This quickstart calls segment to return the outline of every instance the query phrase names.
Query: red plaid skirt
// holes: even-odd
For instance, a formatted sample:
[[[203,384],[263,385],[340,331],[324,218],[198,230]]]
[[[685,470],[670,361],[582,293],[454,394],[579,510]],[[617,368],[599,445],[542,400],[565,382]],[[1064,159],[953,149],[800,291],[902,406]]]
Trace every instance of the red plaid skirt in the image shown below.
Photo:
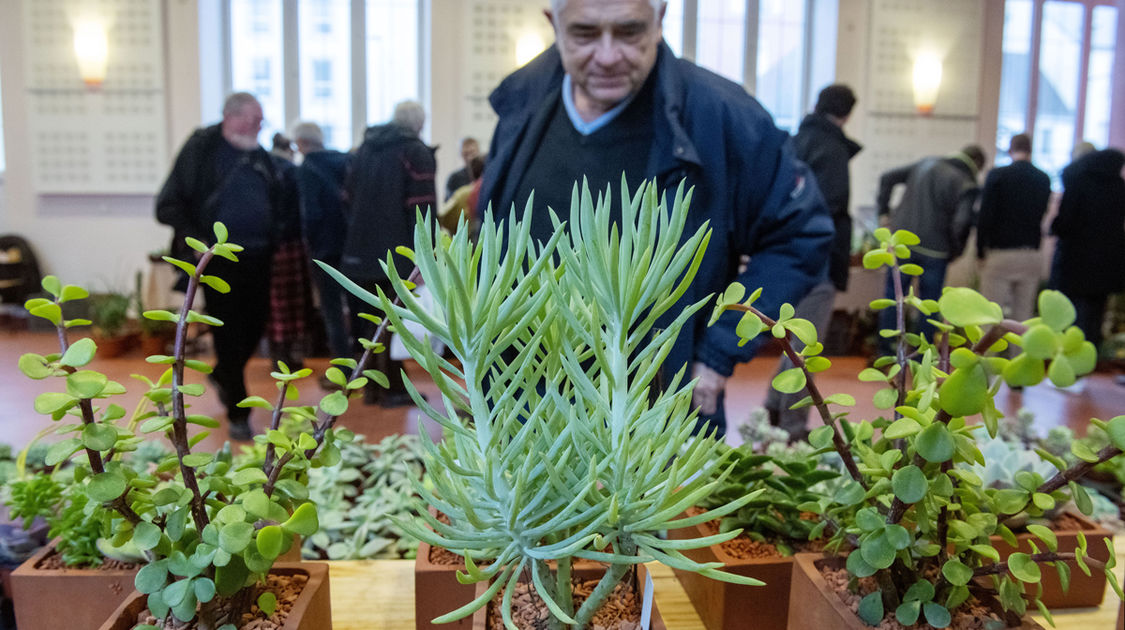
[[[302,341],[309,331],[308,320],[312,305],[312,294],[308,252],[302,240],[293,240],[280,243],[273,254],[270,299],[270,316],[267,328],[268,339],[273,343]]]

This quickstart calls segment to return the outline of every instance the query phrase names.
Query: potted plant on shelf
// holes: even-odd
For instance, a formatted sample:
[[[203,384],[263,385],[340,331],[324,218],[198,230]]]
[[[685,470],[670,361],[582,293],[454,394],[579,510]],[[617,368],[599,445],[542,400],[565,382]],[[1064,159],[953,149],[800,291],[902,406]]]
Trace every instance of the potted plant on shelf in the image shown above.
[[[111,291],[90,296],[90,313],[93,325],[93,339],[100,350],[102,358],[111,358],[120,356],[128,352],[131,346],[127,328],[129,310],[132,304],[132,297],[128,294]]]
[[[697,270],[709,233],[704,227],[682,239],[688,200],[681,187],[670,206],[648,185],[631,197],[623,182],[619,219],[611,221],[609,190],[595,203],[587,187],[573,193],[569,225],[556,221],[556,231],[546,243],[532,243],[529,224],[512,214],[499,225],[486,216],[475,243],[462,226],[453,237],[443,236],[423,216],[415,227],[412,257],[433,299],[433,309],[423,309],[389,259],[386,264],[402,306],[392,306],[387,295],[372,296],[336,274],[354,293],[383,308],[412,356],[430,373],[442,394],[442,406],[431,405],[410,386],[415,403],[444,429],[444,440],[435,444],[422,435],[428,485],[417,484],[418,492],[446,518],[422,512],[420,521],[403,523],[420,540],[464,556],[460,581],[480,584],[474,600],[435,620],[438,624],[462,618],[500,598],[496,619],[515,629],[512,600],[541,600],[541,613],[528,613],[551,627],[587,627],[613,592],[630,591],[638,601],[643,587],[632,567],[651,560],[748,585],[757,581],[718,571],[718,563],[698,564],[680,551],[731,538],[737,530],[700,539],[664,540],[658,533],[731,513],[754,498],[753,494],[693,518],[676,517],[719,487],[730,470],[719,443],[707,436],[691,437],[695,426],[690,387],[677,377],[665,389],[655,385],[662,363],[685,320],[703,304],[676,307]],[[443,358],[402,324],[409,319],[445,344],[458,362]],[[577,587],[571,582],[581,571],[592,584]]]
[[[189,425],[212,429],[220,424],[212,418],[188,412],[188,399],[202,395],[204,386],[187,382],[188,371],[209,373],[207,364],[183,357],[187,324],[193,322],[221,325],[219,321],[189,309],[201,282],[221,291],[229,290],[223,279],[203,273],[213,256],[236,260],[241,247],[228,242],[225,227],[216,223],[214,246],[188,238],[188,244],[200,254],[196,263],[165,258],[191,277],[181,312],[147,311],[143,317],[176,322],[174,354],[148,357],[148,362],[167,367],[155,381],[138,376],[147,388],[142,397],[153,407],[121,426],[124,408],[104,401],[125,392],[124,386],[87,367],[98,347],[89,337],[70,343],[66,331],[79,322],[63,320],[61,304],[86,297],[85,291],[48,276],[42,283],[50,297],[27,302],[30,313],[48,320],[58,329],[59,351],[48,355],[26,354],[19,359],[20,370],[33,379],[60,379],[66,387],[36,397],[36,410],[62,422],[57,431],[64,438],[50,447],[46,462],[52,466],[72,459],[82,474],[83,489],[90,505],[103,507],[102,530],[116,546],[130,541],[146,558],[134,581],[140,595],[125,602],[104,628],[164,628],[195,619],[199,627],[236,630],[246,617],[284,619],[284,628],[331,628],[326,565],[319,564],[279,564],[274,562],[292,543],[292,534],[311,535],[317,530],[317,507],[308,501],[304,478],[309,468],[334,463],[340,455],[336,442],[349,440],[350,433],[333,429],[336,417],[348,408],[347,393],[361,389],[373,372],[362,370],[364,361],[340,360],[354,369],[350,382],[340,373],[341,388],[324,396],[317,409],[282,406],[296,394],[295,382],[310,371],[291,373],[283,366],[274,374],[279,390],[276,404],[253,396],[240,404],[266,408],[271,414],[270,430],[254,439],[264,445],[264,459],[259,465],[233,466],[229,445],[215,453],[191,452],[205,432],[188,435]],[[136,470],[122,461],[122,454],[137,448],[142,433],[167,436],[175,452],[150,472]],[[283,416],[312,417],[311,430],[292,439],[279,429]],[[301,593],[295,600],[279,601],[276,593],[282,580]]]
[[[753,453],[754,441],[732,450],[734,468],[724,484],[712,495],[701,500],[688,514],[692,515],[734,500],[749,492],[760,490],[759,496],[728,516],[688,528],[669,531],[669,537],[676,539],[707,536],[736,529],[743,531],[737,538],[703,548],[685,551],[685,555],[699,563],[720,562],[728,572],[751,577],[765,583],[758,588],[710,580],[690,571],[675,570],[676,575],[707,628],[732,629],[745,627],[749,619],[757,630],[784,630],[787,626],[789,593],[794,552],[823,548],[821,541],[810,541],[810,536],[817,537],[823,528],[804,505],[832,495],[831,482],[839,477],[839,472],[829,466],[823,466],[816,456],[797,447],[802,456],[788,457],[778,448],[770,448],[772,455]]]
[[[1094,367],[1095,351],[1073,324],[1074,309],[1062,295],[1048,290],[1039,296],[1039,317],[1021,323],[1004,319],[1000,308],[968,288],[947,288],[939,301],[923,301],[902,289],[902,276],[921,274],[919,266],[899,263],[919,240],[909,232],[879,229],[880,247],[865,255],[866,267],[888,266],[895,279],[896,299],[874,301],[873,308],[897,308],[898,330],[881,333],[898,341],[895,356],[880,358],[858,378],[887,384],[874,396],[877,407],[888,410],[888,417],[855,422],[833,409],[855,404],[847,394],[822,395],[809,374],[829,367],[806,324],[792,325],[793,308],[784,306],[777,321],[765,316],[751,305],[761,290],[746,299],[743,287],[733,285],[716,307],[716,314],[731,309],[744,312],[739,334],[749,339],[768,329],[779,340],[797,367],[776,376],[774,386],[786,392],[809,391],[802,404],[815,405],[824,424],[808,436],[813,447],[838,452],[850,477],[829,506],[811,502],[803,506],[820,514],[833,548],[852,547],[847,556],[799,555],[790,600],[789,628],[860,628],[892,618],[906,627],[921,622],[945,628],[963,614],[994,619],[988,623],[1028,628],[1033,622],[1020,621],[1031,601],[1049,621],[1050,613],[1039,598],[1043,565],[1053,566],[1065,584],[1074,566],[1083,572],[1103,571],[1119,597],[1122,593],[1111,570],[1115,562],[1111,546],[1105,564],[1090,558],[1086,539],[1080,535],[1075,551],[1061,551],[1053,531],[1033,524],[1030,553],[1017,552],[1002,562],[990,536],[1013,537],[1003,519],[1025,511],[1034,518],[1057,505],[1067,486],[1081,508],[1085,490],[1074,482],[1097,463],[1120,455],[1125,444],[1125,416],[1094,424],[1106,430],[1112,442],[1090,460],[1060,469],[1048,479],[1034,471],[1018,471],[1009,489],[986,488],[978,476],[960,464],[983,461],[975,436],[984,429],[994,436],[1001,416],[992,399],[1001,383],[1029,386],[1047,377],[1063,387]],[[907,305],[921,311],[936,328],[934,341],[902,332]],[[792,336],[804,329],[807,347],[799,353],[793,350]],[[1022,351],[1010,360],[996,354],[1012,343]],[[983,424],[971,425],[966,419],[980,415]]]

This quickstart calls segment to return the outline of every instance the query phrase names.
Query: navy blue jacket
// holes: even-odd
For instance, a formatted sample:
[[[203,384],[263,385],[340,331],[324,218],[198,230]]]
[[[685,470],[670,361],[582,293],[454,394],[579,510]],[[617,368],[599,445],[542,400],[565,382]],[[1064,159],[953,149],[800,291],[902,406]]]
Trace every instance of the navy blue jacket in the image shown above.
[[[684,234],[692,234],[707,220],[714,232],[696,279],[682,301],[683,306],[723,290],[736,278],[751,290],[762,285],[765,289],[757,306],[774,315],[783,302],[795,303],[825,276],[833,226],[827,208],[805,165],[796,159],[787,133],[777,129],[768,113],[740,86],[677,57],[662,43],[655,66],[654,107],[656,113],[651,148],[646,158],[645,177],[656,180],[660,190],[673,190],[683,180],[695,190]],[[482,182],[479,212],[489,211],[491,206],[506,215],[549,117],[541,103],[561,90],[564,73],[557,48],[551,47],[502,82],[489,99],[499,118]],[[728,377],[736,364],[751,359],[757,344],[738,345],[734,330],[739,316],[730,312],[713,327],[707,328],[708,311],[689,320],[665,364],[665,374],[671,374],[691,361],[700,361]],[[752,259],[744,272],[738,273],[741,256]]]
[[[344,245],[346,230],[347,196],[344,189],[350,156],[343,152],[325,149],[311,152],[305,156],[297,171],[297,184],[300,195],[300,209],[302,229],[311,256],[315,259],[323,260],[332,264],[338,264]]]

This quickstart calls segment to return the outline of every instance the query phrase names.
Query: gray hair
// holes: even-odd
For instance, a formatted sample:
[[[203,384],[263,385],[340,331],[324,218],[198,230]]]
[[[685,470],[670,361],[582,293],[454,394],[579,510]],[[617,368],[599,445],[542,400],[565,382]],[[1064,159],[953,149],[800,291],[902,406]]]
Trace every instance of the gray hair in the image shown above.
[[[425,112],[423,107],[418,101],[408,100],[396,104],[392,119],[392,123],[409,129],[417,133],[421,131],[425,122]]]
[[[244,107],[250,104],[254,104],[260,106],[258,99],[252,94],[248,92],[237,92],[229,95],[224,102],[222,110],[222,114],[224,118],[230,116],[239,114]]]
[[[550,0],[550,9],[553,15],[557,17],[565,7],[568,0]],[[665,3],[665,0],[649,0],[649,3],[658,15],[661,8]]]
[[[1096,146],[1087,141],[1082,141],[1075,145],[1072,151],[1071,159],[1075,160],[1089,153],[1096,151]]]
[[[295,142],[306,142],[314,146],[323,147],[324,138],[322,129],[317,123],[309,121],[299,121],[293,127],[291,131],[291,136]]]

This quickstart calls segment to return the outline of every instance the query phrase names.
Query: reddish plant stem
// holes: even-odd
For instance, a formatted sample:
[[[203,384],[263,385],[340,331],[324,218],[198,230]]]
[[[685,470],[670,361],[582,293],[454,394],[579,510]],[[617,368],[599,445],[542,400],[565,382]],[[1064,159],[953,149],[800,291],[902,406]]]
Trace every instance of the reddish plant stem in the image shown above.
[[[806,387],[821,418],[824,425],[832,428],[832,438],[834,447],[852,478],[866,490],[868,487],[860,472],[851,452],[825,401],[808,370],[804,357],[794,350],[792,341],[793,335],[787,330],[785,335],[781,340],[783,350],[793,363],[797,367],[804,373],[806,381]],[[754,313],[771,329],[777,322],[754,307],[740,304],[728,305],[727,309]]]
[[[1061,553],[1051,552],[1045,552],[1030,555],[1030,559],[1036,563],[1042,563],[1071,560],[1075,559],[1076,554],[1072,552],[1065,552]],[[1009,562],[1002,562],[978,567],[973,572],[973,577],[1001,574],[1006,573],[1009,569]],[[1089,557],[1085,557],[1084,562],[1089,565],[1100,570],[1104,570],[1106,564]]]
[[[287,387],[285,383],[282,383],[274,410],[271,419],[270,430],[277,430],[280,425],[280,421]],[[276,447],[271,441],[267,445],[264,464],[263,468],[268,477],[272,472],[273,461],[276,455]]]
[[[1098,462],[1080,462],[1064,471],[1061,471],[1038,488],[1037,492],[1048,494],[1063,487],[1072,481],[1076,481],[1084,476],[1097,465],[1122,454],[1123,450],[1113,445],[1109,445],[1097,452]]]

